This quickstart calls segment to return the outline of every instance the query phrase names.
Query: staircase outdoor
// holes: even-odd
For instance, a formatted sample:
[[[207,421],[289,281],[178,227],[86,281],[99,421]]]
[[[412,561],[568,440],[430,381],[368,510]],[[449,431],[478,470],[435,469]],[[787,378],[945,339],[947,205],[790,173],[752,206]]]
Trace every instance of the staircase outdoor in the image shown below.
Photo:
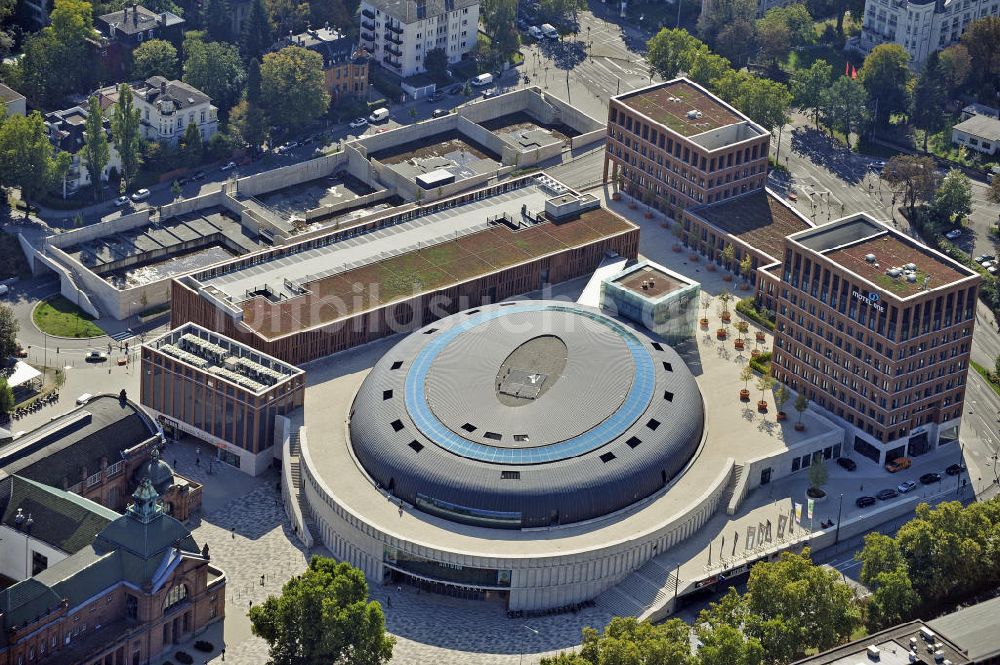
[[[317,526],[311,515],[308,504],[305,498],[302,489],[300,461],[301,452],[299,431],[297,427],[291,434],[289,448],[289,462],[290,476],[292,483],[292,491],[296,500],[303,519],[303,528],[309,535],[303,534],[299,538],[308,546],[311,542],[315,542],[315,536],[318,532]]]

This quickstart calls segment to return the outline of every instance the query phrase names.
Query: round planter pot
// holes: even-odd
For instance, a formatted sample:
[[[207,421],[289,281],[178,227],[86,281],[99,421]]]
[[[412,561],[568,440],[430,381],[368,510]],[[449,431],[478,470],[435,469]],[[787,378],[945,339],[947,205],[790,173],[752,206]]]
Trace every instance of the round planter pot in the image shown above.
[[[744,340],[736,339],[734,343],[736,349],[741,351],[743,350],[745,345],[743,341]]]
[[[778,411],[777,414],[777,420],[779,421],[783,421],[787,418],[787,414],[783,411]]]
[[[709,320],[707,318],[704,318],[700,319],[700,324],[703,328],[707,328],[709,324]]]
[[[765,334],[761,332],[756,332],[755,334],[755,338],[757,342],[764,342],[766,341]]]
[[[628,208],[632,210],[638,209],[637,208],[637,204],[631,202],[628,204]]]
[[[805,426],[802,422],[796,422],[793,428],[797,431],[805,431],[806,427]]]
[[[723,281],[728,282],[732,282],[733,278],[732,275],[726,274],[723,277]]]
[[[725,330],[719,329],[716,334],[717,334],[717,338],[720,340],[725,340],[727,336]]]
[[[807,500],[811,498],[814,502],[814,504],[819,504],[825,502],[828,498],[829,495],[823,490],[819,490],[822,496],[811,496],[808,489],[805,494]]]
[[[645,212],[644,214],[644,218],[647,219],[652,219],[653,215],[651,212]]]
[[[721,315],[721,320],[726,323],[730,323],[731,321],[731,314],[727,312]]]
[[[756,349],[755,349],[751,351],[751,358],[756,358],[760,355],[760,351]]]
[[[618,193],[613,193],[612,196],[612,200],[616,201],[620,201],[621,199],[621,195]]]
[[[749,401],[750,395],[750,391],[747,389],[741,389],[740,392],[740,400],[743,401]]]
[[[678,253],[682,251],[683,247],[679,244],[675,244],[672,249],[673,249],[673,251]]]
[[[763,400],[759,400],[757,403],[757,407],[758,411],[763,412],[767,411],[768,406],[767,402]]]
[[[710,272],[715,272],[716,270],[716,265],[712,263],[708,263],[706,266],[706,270]]]
[[[744,282],[739,285],[739,289],[742,291],[746,291],[750,289],[750,285]]]
[[[696,262],[700,259],[698,254],[690,254],[689,256],[689,260]]]

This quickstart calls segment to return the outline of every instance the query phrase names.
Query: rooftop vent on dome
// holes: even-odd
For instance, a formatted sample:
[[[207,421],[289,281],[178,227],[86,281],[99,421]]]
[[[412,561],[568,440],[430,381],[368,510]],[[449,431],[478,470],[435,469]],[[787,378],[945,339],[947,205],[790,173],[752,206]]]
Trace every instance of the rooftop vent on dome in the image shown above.
[[[900,268],[896,267],[892,267],[886,271],[887,275],[893,278],[897,278],[901,276],[903,272]]]

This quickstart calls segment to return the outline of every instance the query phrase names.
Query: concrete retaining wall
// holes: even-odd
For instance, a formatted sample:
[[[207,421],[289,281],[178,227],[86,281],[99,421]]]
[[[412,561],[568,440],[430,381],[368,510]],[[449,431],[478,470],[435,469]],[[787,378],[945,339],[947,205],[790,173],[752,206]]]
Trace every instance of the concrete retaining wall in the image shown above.
[[[336,204],[329,204],[307,211],[303,216],[307,222],[312,222],[321,220],[335,216],[338,212],[350,209],[366,207],[383,200],[391,197],[392,193],[389,189],[381,188],[373,193],[361,196],[351,200],[347,200]]]
[[[556,97],[543,92],[541,95],[546,102],[555,108],[559,116],[559,120],[582,134],[598,131],[606,131],[606,126],[603,119],[591,117],[570,104]]]
[[[48,237],[45,241],[47,245],[61,248],[107,236],[114,233],[118,233],[149,225],[150,209],[147,208],[112,220],[102,222]]]
[[[56,272],[60,279],[60,294],[71,302],[75,303],[84,311],[95,318],[101,318],[101,312],[86,292],[78,286],[77,282],[67,268],[41,253],[36,253],[35,257],[38,263],[38,268],[44,265]]]
[[[462,134],[491,151],[499,156],[503,154],[503,150],[507,143],[496,134],[473,122],[463,117],[456,117],[458,131]]]
[[[598,142],[602,142],[606,139],[607,135],[606,129],[603,128],[573,137],[570,141],[570,145],[572,149],[576,149],[590,145]]]
[[[274,191],[330,175],[343,160],[343,156],[340,152],[331,155],[327,155],[303,162],[244,177],[237,180],[237,195],[241,197],[256,196],[260,194]]]
[[[159,212],[159,221],[162,222],[173,217],[184,215],[205,209],[224,205],[224,200],[225,196],[221,187],[220,190],[187,199],[182,199],[160,207]]]

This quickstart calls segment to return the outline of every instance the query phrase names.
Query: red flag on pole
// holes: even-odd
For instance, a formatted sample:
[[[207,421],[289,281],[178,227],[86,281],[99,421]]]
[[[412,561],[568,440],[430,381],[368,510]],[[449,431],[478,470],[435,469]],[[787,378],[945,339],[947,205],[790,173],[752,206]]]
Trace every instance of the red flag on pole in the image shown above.
[[[849,62],[845,62],[845,76],[850,76],[850,64]]]
[[[853,79],[857,79],[857,72],[855,67],[851,66],[851,78]]]

